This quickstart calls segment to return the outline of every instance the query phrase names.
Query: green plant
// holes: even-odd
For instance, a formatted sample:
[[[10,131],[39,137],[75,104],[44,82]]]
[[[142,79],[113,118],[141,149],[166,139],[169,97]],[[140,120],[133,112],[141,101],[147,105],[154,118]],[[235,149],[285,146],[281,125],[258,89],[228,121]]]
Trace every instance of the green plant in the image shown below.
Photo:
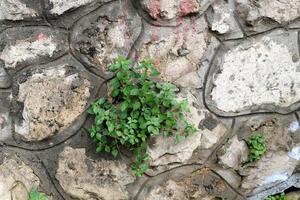
[[[285,194],[284,193],[280,193],[282,194],[279,194],[271,196],[266,197],[264,200],[287,200],[287,198]]]
[[[29,197],[28,200],[47,200],[47,198],[46,194],[38,192],[35,188],[32,188],[29,193]]]
[[[247,142],[250,151],[249,152],[249,156],[248,158],[250,162],[256,161],[260,159],[263,154],[267,151],[267,147],[266,145],[265,138],[261,133],[257,133],[253,135],[252,135]]]
[[[175,135],[177,143],[182,136],[186,136],[196,131],[195,127],[187,122],[184,113],[188,111],[188,105],[186,101],[177,102],[175,93],[176,87],[169,83],[160,83],[153,80],[159,74],[150,60],[144,60],[134,67],[131,61],[120,57],[110,66],[110,70],[115,73],[115,77],[109,81],[109,93],[108,98],[101,98],[92,103],[88,111],[89,114],[94,115],[94,123],[89,130],[90,135],[97,143],[96,152],[106,152],[111,153],[115,158],[119,153],[119,147],[123,146],[134,152],[135,160],[131,167],[133,171],[137,176],[141,176],[148,168],[149,157],[146,152],[146,142],[149,137],[161,134],[165,136]]]

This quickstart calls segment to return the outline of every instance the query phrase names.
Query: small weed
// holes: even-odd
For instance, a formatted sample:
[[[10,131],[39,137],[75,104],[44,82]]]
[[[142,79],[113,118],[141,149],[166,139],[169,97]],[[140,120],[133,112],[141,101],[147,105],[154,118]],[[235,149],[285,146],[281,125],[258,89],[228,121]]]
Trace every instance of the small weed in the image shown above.
[[[47,198],[46,194],[38,192],[35,188],[32,188],[29,193],[29,197],[28,200],[47,200]]]
[[[149,166],[149,157],[146,152],[146,144],[149,137],[161,134],[165,136],[175,135],[177,142],[182,135],[187,136],[196,131],[195,127],[187,122],[184,113],[188,111],[188,105],[186,101],[177,102],[175,93],[176,87],[169,83],[162,83],[156,82],[152,79],[160,74],[149,60],[142,61],[139,65],[134,67],[131,61],[120,57],[110,66],[110,70],[116,75],[109,83],[109,98],[101,98],[92,103],[88,113],[94,116],[94,123],[89,130],[90,135],[97,144],[96,152],[106,152],[111,153],[115,158],[119,153],[119,147],[122,146],[134,152],[135,160],[131,167],[136,176],[142,176]]]
[[[265,155],[265,151],[266,153],[267,148],[264,136],[260,133],[255,133],[257,134],[252,135],[247,142],[248,146],[250,150],[249,154],[249,158],[248,158],[250,162],[253,162],[259,160],[264,153]]]
[[[280,193],[282,194],[279,194],[271,196],[266,197],[264,200],[287,200],[287,198],[285,194],[284,193]]]

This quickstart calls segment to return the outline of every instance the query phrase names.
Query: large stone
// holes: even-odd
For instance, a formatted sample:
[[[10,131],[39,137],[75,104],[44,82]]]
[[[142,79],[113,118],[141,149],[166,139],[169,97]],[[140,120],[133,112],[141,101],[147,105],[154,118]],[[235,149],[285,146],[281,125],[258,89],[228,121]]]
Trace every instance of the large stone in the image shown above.
[[[249,164],[244,167],[240,170],[240,175],[244,176],[241,187],[249,192],[256,188],[256,191],[260,191],[266,188],[268,188],[286,180],[290,177],[298,164],[297,160],[295,160],[289,157],[286,152],[281,151],[276,153],[272,152],[269,152],[264,156],[254,165]]]
[[[261,31],[267,30],[279,24],[283,24],[288,23],[300,17],[299,7],[300,7],[300,0],[283,0],[285,1],[277,0],[251,1],[252,0],[235,0],[237,7],[237,12],[243,21],[247,29],[252,32]]]
[[[14,69],[26,66],[30,64],[34,64],[43,63],[47,61],[53,60],[61,55],[67,51],[67,37],[65,33],[57,30],[53,30],[49,28],[43,27],[19,27],[8,29],[3,32],[0,37],[0,58],[5,64],[4,68],[9,69]]]
[[[24,77],[20,76],[18,79],[19,85],[17,85],[18,89],[16,96],[17,103],[21,105],[22,110],[16,111],[23,114],[17,118],[16,118],[15,131],[18,134],[25,140],[30,141],[39,141],[61,132],[70,126],[71,123],[80,115],[84,112],[87,106],[90,95],[90,81],[84,77],[82,73],[67,64],[60,64],[60,65],[41,70],[41,69],[31,71]]]
[[[11,78],[3,67],[3,66],[0,65],[0,89],[5,89],[10,87],[12,83],[12,82]]]
[[[141,19],[131,6],[130,2],[126,1],[116,1],[101,7],[98,10],[84,17],[77,22],[71,36],[71,47],[74,54],[80,58],[99,75],[102,76],[106,75],[109,66],[116,57],[121,56],[127,57],[134,43],[138,37],[141,31]]]
[[[56,177],[63,189],[68,194],[73,198],[84,200],[94,200],[98,199],[107,200],[124,200],[128,199],[128,195],[125,186],[130,183],[134,181],[134,178],[129,170],[125,164],[118,161],[113,161],[103,160],[95,161],[89,158],[85,154],[85,149],[74,149],[70,147],[66,147],[63,151],[59,156],[58,167]]]
[[[140,4],[143,9],[155,20],[170,20],[178,17],[182,17],[191,14],[196,13],[203,9],[202,6],[207,6],[207,5],[209,1],[197,0],[142,0]]]
[[[37,11],[34,9],[25,4],[22,0],[0,0],[0,20],[11,20],[13,21],[20,20],[37,17],[39,15],[38,11]]]
[[[3,141],[10,137],[12,132],[12,122],[10,112],[10,97],[11,93],[9,92],[1,92],[0,90],[0,141]]]
[[[28,190],[29,192],[32,188],[36,188],[39,186],[40,182],[39,178],[36,176],[33,170],[22,162],[17,162],[16,160],[10,159],[5,159],[3,163],[0,166],[0,194],[1,200],[27,200],[28,198]]]
[[[217,40],[208,32],[208,28],[203,16],[197,19],[188,20],[180,26],[175,29],[166,27],[155,27],[147,25],[145,29],[146,30],[136,52],[136,57],[140,60],[147,58],[151,58],[154,62],[157,68],[161,74],[161,78],[166,81],[169,81],[183,87],[199,88],[202,86],[201,83],[203,81],[197,72],[199,64],[210,54],[212,53],[211,50],[216,48],[219,44]]]
[[[204,149],[208,149],[214,146],[225,134],[227,130],[226,126],[221,122],[210,114],[205,108],[200,105],[195,97],[191,93],[179,94],[179,100],[187,100],[189,104],[190,112],[186,114],[187,119],[190,123],[194,124],[198,131],[186,138],[182,138],[179,143],[175,143],[175,137],[167,137],[159,136],[155,138],[150,142],[151,144],[148,148],[148,152],[150,156],[151,160],[150,166],[155,166],[168,165],[172,164],[185,163],[191,158],[194,152],[197,148]]]
[[[248,155],[249,151],[247,145],[245,141],[240,141],[237,136],[235,136],[231,139],[230,139],[228,144],[226,147],[224,146],[219,154],[218,159],[219,157],[219,162],[226,167],[231,167],[229,168],[237,169],[244,163],[248,160]]]
[[[222,52],[217,56],[213,67],[210,72],[207,91],[206,98],[209,107],[219,114],[231,116],[253,112],[272,112],[287,113],[299,108],[300,92],[300,68],[299,53],[293,44],[297,43],[297,33],[278,30],[267,35],[244,41],[240,43],[228,43],[229,50]]]

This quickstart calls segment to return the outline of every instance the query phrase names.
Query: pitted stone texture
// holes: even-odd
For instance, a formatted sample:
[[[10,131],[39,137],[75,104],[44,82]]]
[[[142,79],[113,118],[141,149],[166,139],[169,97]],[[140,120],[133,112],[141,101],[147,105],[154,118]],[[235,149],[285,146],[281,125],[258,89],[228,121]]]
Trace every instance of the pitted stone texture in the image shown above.
[[[0,90],[0,141],[3,141],[11,136],[12,130],[12,122],[10,112],[10,97],[11,93],[9,92],[1,92]]]
[[[142,0],[140,4],[141,4],[142,9],[143,9],[155,20],[169,20],[174,19],[178,17],[182,17],[187,15],[196,13],[204,9],[202,7],[206,6],[210,2],[206,0]]]
[[[182,183],[178,183],[172,180],[168,180],[165,184],[161,186],[157,186],[153,189],[145,200],[186,200],[195,199],[208,200],[212,200],[215,198],[212,196],[208,195],[206,191],[204,189],[200,188],[199,187],[197,191],[197,186],[192,187],[194,188],[189,188],[189,186]],[[191,191],[194,189],[196,191]]]
[[[148,152],[151,159],[150,166],[158,166],[167,165],[171,166],[172,164],[187,163],[193,154],[196,149],[208,149],[214,146],[225,134],[228,129],[224,124],[210,114],[209,111],[199,104],[196,98],[190,93],[183,94],[183,93],[179,95],[179,100],[187,100],[189,103],[190,112],[186,114],[187,119],[190,123],[194,124],[198,131],[186,138],[182,139],[179,143],[175,144],[175,137],[167,137],[159,136],[155,138],[150,142],[151,144],[148,148]],[[204,160],[198,160],[199,163],[204,162]]]
[[[67,0],[69,1],[61,0],[48,0],[48,3],[50,8],[49,12],[52,14],[56,15],[60,15],[72,9],[77,8],[92,2],[96,0]]]
[[[154,60],[156,66],[160,72],[163,80],[172,82],[179,86],[195,88],[200,88],[202,80],[197,73],[198,66],[202,60],[205,60],[211,49],[215,49],[219,43],[208,31],[209,30],[203,16],[202,18],[187,20],[185,23],[178,27],[174,28],[146,26],[145,30],[145,34],[142,39],[139,47],[136,53],[136,57],[140,60],[151,57],[150,58]]]
[[[249,152],[248,147],[245,141],[242,140],[240,141],[237,136],[234,136],[234,137],[230,139],[227,146],[226,147],[224,146],[220,151],[218,156],[220,164],[221,164],[226,167],[229,167],[234,169],[238,169],[241,165],[247,161],[248,161],[248,156]]]
[[[108,74],[107,70],[109,66],[116,57],[121,56],[127,57],[131,48],[141,31],[141,19],[131,6],[130,2],[126,1],[116,1],[99,8],[97,11],[86,16],[77,22],[71,37],[72,51],[80,58],[100,76],[104,76]]]
[[[240,38],[243,37],[243,33],[239,27],[238,23],[235,21],[234,14],[234,0],[224,1],[226,0],[216,0],[211,6],[212,8],[207,12],[207,16],[208,20],[211,30],[216,32],[226,39]]]
[[[248,192],[253,190],[260,191],[266,188],[268,188],[286,180],[290,177],[298,164],[297,160],[295,160],[289,157],[286,152],[279,151],[275,153],[273,152],[269,152],[253,165],[249,164],[242,168],[239,173],[244,177],[242,183],[241,188],[246,189]]]
[[[8,74],[4,68],[2,64],[2,67],[0,64],[0,89],[5,89],[10,87],[12,83],[11,77]]]
[[[300,17],[300,0],[266,0],[262,1],[240,0],[235,0],[237,7],[237,12],[244,23],[246,28],[251,32],[258,32],[266,30],[271,28],[279,24],[283,24],[288,23]]]
[[[53,60],[61,55],[67,51],[67,37],[65,33],[60,31],[48,28],[42,27],[18,27],[8,29],[3,32],[0,37],[0,58],[5,64],[4,68],[9,69],[14,69],[26,66],[26,65],[33,64],[43,63],[47,61]]]
[[[0,0],[0,21],[3,20],[10,20],[15,21],[20,20],[37,17],[39,15],[38,11],[37,11],[34,9],[25,4],[22,0]]]
[[[260,36],[254,39],[247,40],[228,47],[230,49],[216,56],[215,66],[210,70],[217,74],[210,74],[208,84],[210,88],[206,89],[211,92],[206,94],[206,102],[208,99],[208,106],[212,108],[218,114],[231,116],[253,112],[274,111],[281,113],[287,113],[299,108],[300,92],[300,64],[298,51],[293,44],[297,43],[297,32],[285,32],[279,30],[268,35]]]
[[[130,173],[130,169],[127,169],[127,165],[118,161],[106,161],[108,160],[95,161],[89,158],[85,154],[85,149],[74,149],[70,147],[66,147],[60,155],[59,154],[58,168],[56,176],[60,184],[66,193],[70,195],[73,198],[84,200],[98,199],[109,200],[124,200],[128,199],[128,195],[125,186],[130,183],[134,181],[134,177]]]
[[[36,188],[39,186],[40,182],[39,178],[35,175],[33,170],[28,166],[21,162],[17,162],[16,160],[10,159],[5,159],[3,163],[0,166],[0,194],[1,200],[12,200],[10,199],[19,200],[27,200],[28,198],[28,190],[29,192],[32,188]]]
[[[80,72],[76,71],[72,66],[65,64],[42,70],[37,70],[20,82],[18,86],[18,93],[16,97],[18,102],[23,105],[22,116],[19,122],[15,126],[16,133],[22,136],[24,140],[33,141],[39,141],[45,139],[66,129],[77,117],[83,113],[86,108],[88,100],[90,96],[90,83],[88,79],[84,78]]]

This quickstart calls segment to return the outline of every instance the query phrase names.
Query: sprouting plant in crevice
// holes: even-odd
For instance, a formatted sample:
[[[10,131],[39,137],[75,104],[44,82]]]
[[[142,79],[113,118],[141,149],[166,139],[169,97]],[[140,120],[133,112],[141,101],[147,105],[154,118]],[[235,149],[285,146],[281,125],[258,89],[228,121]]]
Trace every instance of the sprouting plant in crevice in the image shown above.
[[[260,133],[256,133],[250,137],[247,141],[247,144],[249,148],[249,153],[248,160],[251,162],[257,161],[258,160],[266,153],[267,149],[267,147],[264,135]]]
[[[279,194],[266,197],[264,200],[287,200],[287,198],[285,194],[283,193]]]
[[[109,81],[109,94],[108,98],[101,98],[92,103],[88,113],[94,116],[94,123],[89,130],[90,135],[97,143],[97,152],[106,152],[111,153],[115,158],[119,153],[119,147],[122,146],[127,148],[133,152],[135,156],[135,160],[131,167],[133,171],[137,176],[141,176],[149,167],[148,163],[149,157],[146,152],[146,144],[149,137],[161,134],[165,136],[175,135],[177,140],[182,136],[187,136],[196,131],[196,128],[186,120],[184,112],[188,112],[188,105],[186,101],[177,101],[175,93],[176,87],[169,83],[161,83],[153,80],[160,75],[150,60],[144,60],[134,67],[130,60],[120,57],[110,66],[110,70],[115,73],[115,77]]]
[[[28,200],[47,200],[47,197],[45,193],[41,193],[36,190],[35,188],[32,188],[29,193],[29,197]]]

